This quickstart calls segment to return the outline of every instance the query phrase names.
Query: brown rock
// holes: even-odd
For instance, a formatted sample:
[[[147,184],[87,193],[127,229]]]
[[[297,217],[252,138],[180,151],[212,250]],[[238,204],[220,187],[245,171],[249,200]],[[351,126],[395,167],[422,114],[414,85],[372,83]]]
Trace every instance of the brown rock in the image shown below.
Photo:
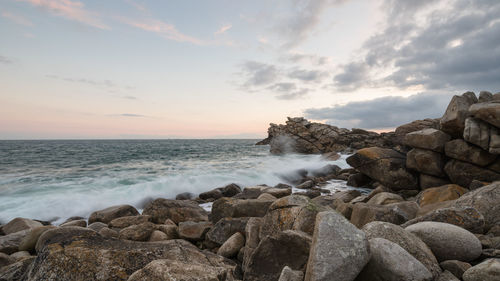
[[[119,206],[114,206],[101,210],[94,212],[90,215],[89,220],[88,219],[89,224],[96,222],[99,222],[108,223],[114,219],[117,218],[127,216],[132,216],[139,215],[139,212],[133,207],[129,205],[117,205]]]
[[[169,237],[163,232],[158,230],[154,230],[151,234],[148,241],[150,242],[154,242],[161,241],[169,240]]]
[[[178,228],[180,238],[192,241],[201,241],[205,239],[205,235],[210,229],[213,225],[211,222],[196,222],[186,221],[188,222],[183,222],[179,223],[179,230]]]
[[[116,228],[125,228],[134,225],[136,225],[151,221],[151,216],[145,215],[139,215],[135,216],[127,216],[114,219],[109,223],[109,227]]]
[[[428,150],[420,149],[411,149],[407,154],[406,163],[406,167],[420,172],[421,173],[442,177],[445,176],[443,169],[445,162],[443,155],[439,153]]]
[[[136,225],[132,225],[125,228],[120,231],[119,234],[118,238],[121,239],[136,241],[147,241],[156,227],[151,222],[147,222]]]
[[[100,229],[98,233],[103,237],[106,238],[117,238],[119,237],[119,233],[118,232],[107,227],[104,227]]]
[[[484,226],[485,224],[483,215],[474,208],[470,207],[450,207],[448,208],[444,208],[438,209],[423,215],[410,220],[402,225],[402,227],[406,227],[413,224],[425,221],[431,221],[447,223],[455,225],[463,228],[473,233],[483,233]]]
[[[459,207],[473,207],[483,215],[485,220],[485,231],[488,231],[491,227],[495,225],[500,224],[500,183],[492,183],[492,184],[475,190],[465,194],[461,197],[455,201],[454,206]]]
[[[456,260],[448,260],[440,263],[441,268],[450,272],[456,277],[461,280],[464,273],[464,272],[470,268],[472,267],[469,263]]]
[[[87,223],[85,219],[81,219],[79,220],[74,220],[64,223],[59,226],[63,227],[72,226],[87,227]]]
[[[46,231],[56,228],[57,227],[53,226],[49,225],[50,226],[41,226],[30,230],[27,234],[22,240],[19,246],[19,251],[28,251],[32,253],[35,252],[35,247],[38,240],[41,235]]]
[[[411,147],[434,151],[437,152],[443,152],[445,143],[449,141],[451,138],[450,136],[442,131],[431,128],[427,128],[422,130],[409,133],[405,136],[404,140],[404,144]]]
[[[3,236],[0,236],[0,253],[11,254],[15,252],[19,251],[19,247],[24,238],[25,237],[29,234],[30,230],[29,229],[25,229],[17,232],[11,233],[7,235]]]
[[[451,182],[447,179],[433,176],[424,174],[420,174],[419,177],[419,184],[421,189],[423,190],[428,188],[442,186],[450,183]]]
[[[469,187],[472,181],[475,180],[491,182],[495,181],[500,180],[500,174],[495,172],[469,163],[463,162],[456,160],[448,161],[444,168],[446,173],[452,182],[464,187]]]
[[[226,198],[220,198],[214,202],[212,206],[211,221],[215,223],[221,219],[227,217],[231,217],[235,218],[240,217],[262,217],[266,214],[268,207],[275,201],[269,200],[248,199],[246,200],[242,199]]]
[[[414,202],[400,202],[406,205],[414,205],[414,207],[408,206],[407,211],[399,206],[404,206],[398,203],[386,205],[371,205],[364,203],[360,203],[354,204],[351,217],[351,223],[352,223],[359,228],[363,227],[366,224],[373,221],[383,221],[392,223],[398,225],[403,223],[415,217],[418,207],[418,205]],[[409,209],[414,208],[414,211]]]
[[[195,202],[186,200],[172,200],[160,198],[153,201],[146,206],[143,212],[143,215],[151,215],[153,223],[163,223],[166,219],[170,219],[177,224],[181,222],[188,221],[208,221],[208,213]]]
[[[238,232],[244,233],[247,223],[249,220],[248,216],[243,218],[224,218],[220,220],[207,232],[206,237],[207,240],[219,246],[221,245],[234,234]]]
[[[475,118],[470,117],[465,120],[465,127],[463,135],[464,140],[468,142],[476,145],[480,147],[484,150],[488,150],[489,148],[490,130],[490,126],[486,123],[480,120]]]
[[[458,185],[454,184],[444,185],[445,186],[429,188],[421,192],[420,197],[418,201],[419,205],[422,207],[429,204],[457,199],[468,191],[468,190]]]
[[[465,96],[459,96],[455,95],[450,102],[443,116],[440,120],[440,129],[446,133],[452,136],[457,137],[461,137],[464,131],[464,127],[465,119],[470,116],[468,109],[473,103],[473,101]]]
[[[374,205],[385,205],[400,202],[405,200],[399,195],[393,193],[385,192],[381,192],[372,197],[370,200],[368,200],[367,204]]]
[[[480,119],[496,127],[500,127],[500,104],[496,101],[492,101],[490,102],[486,102],[473,104],[469,109],[469,113],[475,117]]]
[[[445,148],[445,152],[448,157],[467,162],[480,166],[485,166],[492,163],[498,156],[490,154],[486,151],[478,147],[469,144],[461,139],[457,139],[446,143]]]
[[[236,256],[239,251],[245,244],[245,237],[239,232],[238,232],[234,234],[226,241],[224,243],[219,249],[217,252],[217,254],[227,258],[230,258]]]
[[[156,225],[156,229],[160,231],[161,231],[167,235],[167,239],[165,240],[177,239],[179,238],[178,229],[179,228],[175,225],[166,224],[164,225]]]
[[[23,218],[16,218],[7,223],[6,225],[2,226],[2,230],[6,235],[20,231],[25,230],[31,229],[42,226],[40,222],[29,219]]]

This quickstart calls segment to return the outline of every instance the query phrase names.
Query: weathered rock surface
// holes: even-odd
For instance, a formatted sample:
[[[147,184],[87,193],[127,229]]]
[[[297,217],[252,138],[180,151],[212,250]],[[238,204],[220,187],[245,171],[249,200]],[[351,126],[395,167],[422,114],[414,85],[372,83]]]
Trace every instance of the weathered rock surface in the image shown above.
[[[418,189],[418,185],[417,178],[406,169],[406,157],[402,154],[391,149],[388,149],[376,147],[371,147],[358,150],[355,154],[346,159],[347,163],[361,172],[378,181],[384,185],[396,191],[404,189]]]
[[[472,267],[466,271],[463,275],[463,280],[466,281],[496,281],[500,280],[500,259],[489,259],[477,265]]]
[[[421,216],[419,216],[401,225],[402,227],[406,227],[420,222],[426,221],[430,221],[446,223],[452,224],[458,226],[467,230],[473,233],[483,233],[485,223],[483,215],[476,210],[475,208],[471,207],[452,207],[448,208],[444,208],[433,211]]]
[[[282,269],[285,265],[290,267],[293,270],[304,270],[306,266],[311,244],[311,236],[299,231],[288,230],[273,236],[268,236],[261,240],[258,246],[252,254],[248,263],[244,276],[244,281],[278,280]]]
[[[365,203],[358,203],[353,205],[352,213],[350,221],[356,226],[360,228],[366,224],[373,221],[382,221],[389,222],[394,224],[399,225],[415,217],[418,210],[418,205],[414,202],[402,202],[400,203],[394,203],[386,205],[372,205]]]
[[[368,243],[364,233],[358,229],[342,216],[335,212],[330,211],[319,213],[316,218],[314,233],[305,276],[305,281],[317,281],[352,280],[356,277],[366,264],[370,258],[370,253]]]
[[[470,268],[472,266],[468,263],[456,260],[448,260],[440,263],[441,268],[444,270],[448,271],[453,274],[456,278],[462,279],[463,273]]]
[[[78,220],[74,220],[67,222],[64,223],[59,226],[63,227],[72,226],[87,227],[87,223],[85,219],[80,219]]]
[[[500,127],[500,103],[497,101],[491,101],[489,102],[477,103],[472,105],[469,109],[469,113],[476,118],[478,118],[496,127]]]
[[[136,225],[132,225],[127,227],[123,229],[119,232],[119,239],[123,239],[137,241],[147,241],[151,235],[151,234],[155,229],[155,225],[150,222],[146,222]]]
[[[125,228],[133,225],[137,225],[151,221],[151,216],[143,215],[139,215],[135,216],[127,216],[114,219],[109,223],[109,227],[118,228]]]
[[[162,231],[158,230],[154,230],[151,234],[148,240],[150,242],[154,242],[161,241],[170,240],[167,234]]]
[[[447,142],[445,145],[445,152],[448,157],[467,162],[480,166],[485,166],[492,163],[496,159],[497,155],[493,155],[482,149],[476,146],[472,145],[461,139],[457,139]]]
[[[23,218],[15,218],[2,227],[2,230],[6,235],[24,230],[32,229],[43,225],[40,222],[29,219]]]
[[[231,258],[237,255],[239,251],[245,244],[245,238],[240,232],[236,232],[238,233],[235,233],[226,241],[224,243],[219,249],[217,252],[217,254],[227,258]]]
[[[367,239],[378,238],[383,238],[397,244],[419,261],[430,271],[435,278],[441,273],[441,269],[434,255],[428,246],[419,238],[413,234],[405,230],[401,227],[387,222],[372,222],[366,225],[361,229],[365,232]]]
[[[420,120],[416,120],[406,124],[400,126],[396,128],[395,133],[395,139],[398,144],[403,144],[405,136],[409,133],[422,130],[425,129],[431,128],[435,129],[439,129],[439,119],[432,119],[428,118],[426,119]]]
[[[29,229],[25,229],[17,232],[11,233],[7,235],[3,236],[0,236],[0,253],[11,254],[18,251],[19,251],[19,247],[21,243],[24,238],[30,231]]]
[[[469,186],[473,180],[491,182],[495,181],[500,180],[500,174],[490,170],[468,163],[456,160],[448,161],[444,168],[446,173],[452,182],[464,187],[469,187]]]
[[[224,218],[218,221],[206,234],[206,239],[211,242],[219,246],[221,245],[234,234],[238,232],[245,233],[245,228],[250,218],[245,217],[243,218]]]
[[[436,222],[421,222],[404,228],[408,231],[414,234],[427,244],[434,254],[438,261],[452,260],[471,261],[479,257],[482,251],[481,242],[473,234],[466,230],[457,226],[451,224]]]
[[[363,269],[356,279],[358,281],[382,281],[429,281],[433,280],[433,276],[429,270],[420,262],[414,257],[397,244],[382,238],[373,238],[369,240],[371,257],[368,263]]]
[[[104,223],[100,222],[95,222],[90,224],[89,223],[88,228],[93,230],[97,232],[99,232],[102,228],[107,227],[108,227],[108,225]]]
[[[470,117],[465,120],[465,127],[463,135],[464,140],[468,142],[476,145],[480,147],[484,150],[489,150],[490,132],[490,127],[487,123],[475,118]]]
[[[3,267],[0,268],[0,280],[3,281],[19,280],[23,280],[26,273],[28,269],[31,264],[35,259],[34,255],[33,257],[30,257],[24,258],[18,261],[7,266]]]
[[[431,204],[457,199],[469,190],[455,184],[450,184],[438,187],[429,188],[421,192],[419,196],[418,202],[421,207]]]
[[[372,205],[385,205],[400,202],[405,200],[399,195],[394,193],[386,192],[381,192],[372,197],[370,200],[368,200],[367,204]]]
[[[302,271],[294,270],[287,266],[285,266],[281,272],[280,276],[278,280],[279,281],[303,281],[304,275]]]
[[[462,279],[459,279],[450,272],[446,270],[445,271],[444,270],[436,281],[459,281]]]
[[[163,223],[166,219],[170,219],[177,224],[181,222],[188,221],[208,221],[208,213],[195,202],[191,201],[183,200],[172,200],[160,198],[149,203],[145,208],[142,215],[149,215],[154,223]]]
[[[488,231],[491,227],[495,225],[500,224],[500,183],[495,183],[488,185],[470,192],[464,195],[457,200],[454,204],[454,206],[459,207],[473,207],[478,211],[484,216],[485,224],[485,231]]]
[[[427,128],[422,130],[409,133],[405,136],[404,140],[404,144],[411,147],[418,148],[435,151],[436,152],[443,152],[446,141],[447,143],[451,138],[449,135],[439,130],[431,128]]]
[[[6,266],[15,262],[15,258],[14,258],[9,255],[0,252],[0,268]]]
[[[127,205],[116,205],[118,206],[113,206],[105,209],[94,212],[91,214],[88,220],[89,224],[96,222],[102,222],[107,224],[116,218],[127,216],[132,216],[139,215],[139,213],[133,206]]]
[[[445,162],[443,155],[439,153],[430,150],[418,149],[416,148],[411,150],[407,153],[406,166],[408,169],[412,169],[422,173],[436,176],[441,177],[445,176],[443,169]]]
[[[35,249],[39,256],[44,247],[50,244],[54,241],[58,241],[62,237],[86,237],[96,235],[96,232],[90,229],[81,227],[77,227],[73,226],[74,227],[67,227],[63,228],[61,227],[48,230],[42,233],[38,239],[36,244]]]
[[[469,111],[469,107],[475,102],[464,95],[460,96],[455,95],[450,102],[444,114],[440,120],[440,129],[446,133],[455,137],[459,137],[463,136],[465,119],[470,115]]]
[[[210,229],[213,225],[211,222],[199,222],[185,221],[187,222],[183,222],[179,223],[178,231],[179,233],[180,238],[192,241],[201,241],[205,239],[205,235]]]
[[[245,199],[224,198],[220,198],[214,202],[212,206],[211,221],[215,223],[221,219],[227,217],[231,217],[235,218],[240,217],[262,217],[266,214],[268,207],[275,201],[271,200]]]
[[[35,252],[35,247],[38,240],[41,235],[46,231],[56,228],[57,227],[53,226],[49,225],[50,226],[41,226],[30,230],[26,235],[21,241],[19,245],[19,251],[28,251],[32,253]]]

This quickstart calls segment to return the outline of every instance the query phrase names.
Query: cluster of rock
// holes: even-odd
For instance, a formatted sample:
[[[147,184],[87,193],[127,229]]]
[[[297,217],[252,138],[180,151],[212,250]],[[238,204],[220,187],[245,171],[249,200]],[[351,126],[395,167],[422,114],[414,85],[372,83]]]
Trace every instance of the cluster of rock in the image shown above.
[[[308,153],[351,152],[356,149],[373,146],[388,147],[394,147],[395,133],[384,133],[380,134],[360,129],[353,129],[351,130],[330,125],[319,123],[310,122],[302,117],[298,117],[292,118],[288,117],[285,125],[282,124],[278,125],[271,123],[268,129],[268,137],[256,144],[259,145],[270,145],[270,151],[274,154],[280,154],[293,152],[300,153]]]

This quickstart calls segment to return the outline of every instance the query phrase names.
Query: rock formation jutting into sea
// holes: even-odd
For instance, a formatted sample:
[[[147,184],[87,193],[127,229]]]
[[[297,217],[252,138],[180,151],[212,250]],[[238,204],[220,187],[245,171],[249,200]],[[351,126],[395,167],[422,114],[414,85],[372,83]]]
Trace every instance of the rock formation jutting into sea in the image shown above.
[[[262,185],[241,187],[234,183],[207,191],[194,197],[187,193],[178,195],[175,199],[158,198],[148,203],[141,213],[131,205],[114,206],[93,212],[88,218],[74,217],[57,226],[48,222],[25,218],[14,219],[0,227],[0,280],[154,280],[343,281],[424,281],[496,281],[500,280],[500,110],[500,93],[481,92],[478,97],[471,92],[453,96],[442,118],[419,120],[400,126],[393,132],[380,134],[360,129],[350,130],[308,121],[303,118],[289,118],[285,125],[270,124],[267,138],[257,144],[269,145],[271,153],[307,153],[322,154],[329,159],[337,159],[338,153],[351,154],[346,161],[352,168],[345,169],[332,165],[275,186]],[[357,188],[330,194],[323,187],[329,180],[345,180],[349,186],[370,189],[369,193],[362,193]],[[205,203],[212,203],[211,212],[200,207]]]

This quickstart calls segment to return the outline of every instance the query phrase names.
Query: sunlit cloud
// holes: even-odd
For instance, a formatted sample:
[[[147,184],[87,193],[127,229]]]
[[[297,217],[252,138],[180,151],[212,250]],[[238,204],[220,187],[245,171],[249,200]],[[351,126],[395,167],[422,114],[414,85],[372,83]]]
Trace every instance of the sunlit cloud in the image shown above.
[[[22,2],[27,2],[37,7],[43,8],[48,11],[52,14],[87,25],[97,28],[102,29],[110,29],[110,27],[103,23],[98,17],[96,13],[85,9],[85,5],[81,2],[77,1],[65,0],[16,0]]]
[[[1,14],[1,16],[17,24],[27,26],[33,26],[33,23],[24,17],[20,15],[11,13],[12,12],[4,11]]]
[[[217,35],[224,34],[226,32],[233,27],[232,26],[231,24],[227,24],[225,25],[224,25],[218,30],[213,34]]]
[[[137,21],[126,19],[120,19],[125,23],[129,25],[146,31],[153,32],[167,39],[179,42],[186,42],[198,45],[204,45],[207,43],[200,39],[184,34],[178,30],[174,25],[166,23],[160,20],[156,20],[152,19],[145,21]]]

